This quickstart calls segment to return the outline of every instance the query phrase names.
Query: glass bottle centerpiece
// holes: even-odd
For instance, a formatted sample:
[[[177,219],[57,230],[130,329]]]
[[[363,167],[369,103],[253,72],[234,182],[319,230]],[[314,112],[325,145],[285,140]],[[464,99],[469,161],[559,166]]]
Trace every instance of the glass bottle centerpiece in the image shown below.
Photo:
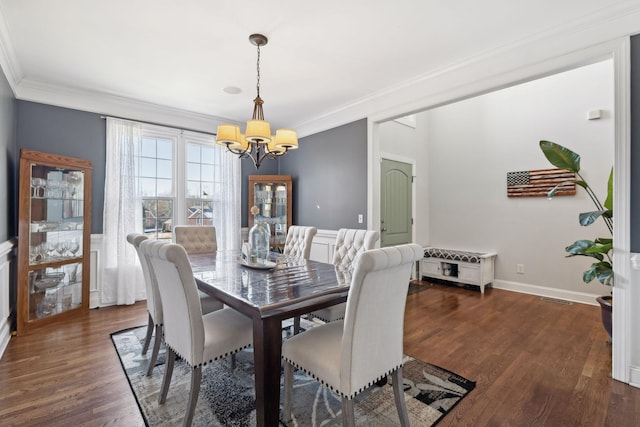
[[[254,216],[254,224],[249,233],[250,258],[249,260],[251,263],[264,264],[268,256],[270,245],[270,231],[269,224],[267,223],[259,216],[260,210],[257,206],[252,206],[250,213]]]

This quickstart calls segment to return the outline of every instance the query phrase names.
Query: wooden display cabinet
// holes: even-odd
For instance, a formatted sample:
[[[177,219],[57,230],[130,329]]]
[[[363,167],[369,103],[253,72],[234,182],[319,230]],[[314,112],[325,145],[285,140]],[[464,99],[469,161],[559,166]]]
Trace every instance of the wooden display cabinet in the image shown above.
[[[88,312],[89,306],[89,271],[92,163],[86,160],[23,149],[20,153],[19,186],[18,270],[17,307],[17,334],[24,334],[35,328]]]
[[[250,229],[253,225],[255,220],[260,220],[268,223],[271,231],[270,243],[271,249],[279,249],[283,248],[288,230],[291,225],[292,217],[292,180],[291,176],[281,175],[250,175],[249,180],[248,203],[248,225]],[[252,206],[257,206],[261,212],[254,217],[250,212]]]

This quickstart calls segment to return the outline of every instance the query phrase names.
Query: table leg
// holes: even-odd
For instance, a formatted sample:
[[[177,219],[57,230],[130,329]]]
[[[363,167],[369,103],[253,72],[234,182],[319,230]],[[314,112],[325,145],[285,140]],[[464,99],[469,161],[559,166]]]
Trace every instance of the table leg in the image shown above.
[[[253,323],[255,387],[256,403],[256,418],[257,426],[269,427],[279,425],[279,412],[281,365],[282,328],[280,319],[254,319]]]

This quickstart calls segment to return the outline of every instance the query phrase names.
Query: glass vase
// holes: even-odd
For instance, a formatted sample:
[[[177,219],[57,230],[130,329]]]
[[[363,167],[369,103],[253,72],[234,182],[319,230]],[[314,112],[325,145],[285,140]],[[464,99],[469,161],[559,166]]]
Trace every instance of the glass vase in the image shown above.
[[[249,231],[249,243],[251,250],[250,262],[260,264],[264,264],[268,256],[270,244],[270,230],[269,226],[266,222],[260,221],[255,224]]]

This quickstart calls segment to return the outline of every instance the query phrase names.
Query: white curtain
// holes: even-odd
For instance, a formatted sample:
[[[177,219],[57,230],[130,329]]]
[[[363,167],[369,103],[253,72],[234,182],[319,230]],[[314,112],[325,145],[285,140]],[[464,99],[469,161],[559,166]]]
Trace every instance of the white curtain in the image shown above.
[[[146,299],[146,294],[143,275],[137,260],[137,255],[132,245],[128,243],[126,237],[129,233],[142,232],[142,204],[138,195],[135,174],[135,163],[136,151],[142,136],[142,128],[139,123],[116,119],[107,118],[106,144],[105,187],[103,216],[104,242],[101,258],[102,266],[102,304],[132,304],[136,301]]]
[[[219,242],[219,250],[239,250],[241,246],[241,198],[242,194],[241,187],[241,161],[237,156],[229,154],[226,149],[222,152],[223,160],[223,192],[222,196],[223,204],[223,211],[221,215],[221,224],[216,226],[216,232]]]

